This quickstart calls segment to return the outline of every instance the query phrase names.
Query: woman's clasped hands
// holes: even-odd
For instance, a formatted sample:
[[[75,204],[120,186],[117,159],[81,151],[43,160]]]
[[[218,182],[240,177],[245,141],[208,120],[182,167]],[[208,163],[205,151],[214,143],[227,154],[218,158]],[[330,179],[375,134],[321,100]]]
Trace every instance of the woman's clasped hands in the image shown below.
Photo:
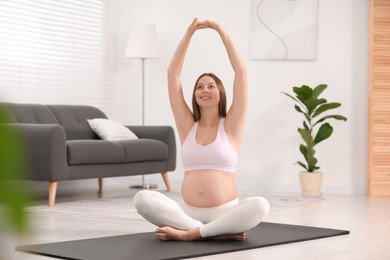
[[[188,29],[188,32],[193,33],[197,30],[200,29],[208,29],[206,28],[217,30],[221,27],[220,26],[217,22],[209,20],[206,20],[202,21],[197,18],[194,18]]]

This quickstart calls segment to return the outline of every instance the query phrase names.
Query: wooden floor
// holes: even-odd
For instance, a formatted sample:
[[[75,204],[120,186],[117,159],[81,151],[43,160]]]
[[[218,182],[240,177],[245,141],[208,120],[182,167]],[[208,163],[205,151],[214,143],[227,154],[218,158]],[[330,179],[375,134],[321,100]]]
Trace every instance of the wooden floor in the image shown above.
[[[256,259],[343,259],[381,259],[385,260],[390,259],[390,198],[378,197],[335,195],[324,194],[324,200],[312,202],[298,207],[272,212],[265,221],[293,224],[306,225],[330,228],[350,230],[350,235],[341,236],[270,247],[198,258],[195,259],[241,260]],[[14,251],[14,246],[21,244],[31,244],[52,242],[118,235],[141,232],[153,231],[156,227],[146,222],[87,218],[58,216],[41,216],[31,214],[31,233],[21,240],[9,235],[5,237],[4,231],[0,238],[0,259],[29,259],[33,260],[42,259],[55,259],[47,257],[23,253]],[[71,200],[90,199],[98,197],[95,189],[81,191],[77,190],[63,193],[58,195],[58,203]],[[111,197],[129,193],[129,188],[125,187],[110,187],[105,189],[102,197]],[[47,201],[43,200],[37,203],[43,204]]]

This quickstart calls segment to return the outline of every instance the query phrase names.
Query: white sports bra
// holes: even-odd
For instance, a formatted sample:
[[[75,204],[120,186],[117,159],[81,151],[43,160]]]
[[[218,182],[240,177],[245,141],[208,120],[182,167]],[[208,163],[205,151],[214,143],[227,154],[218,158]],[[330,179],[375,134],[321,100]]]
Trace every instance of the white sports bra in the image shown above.
[[[238,161],[238,154],[232,146],[224,130],[224,118],[222,118],[219,123],[218,132],[215,140],[210,144],[202,146],[196,142],[196,135],[198,127],[198,122],[195,122],[184,142],[181,151],[181,156],[185,171],[200,170],[217,170],[235,173]]]

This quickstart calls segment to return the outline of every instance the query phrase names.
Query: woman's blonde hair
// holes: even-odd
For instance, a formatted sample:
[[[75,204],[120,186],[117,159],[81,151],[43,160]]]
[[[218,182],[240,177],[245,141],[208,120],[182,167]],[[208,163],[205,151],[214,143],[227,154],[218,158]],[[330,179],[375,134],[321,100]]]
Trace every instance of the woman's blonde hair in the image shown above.
[[[197,105],[195,93],[200,79],[205,76],[209,76],[213,78],[213,79],[216,83],[219,93],[220,98],[219,105],[218,113],[220,117],[226,117],[226,102],[227,104],[226,98],[226,94],[224,86],[222,82],[215,74],[211,73],[202,73],[198,78],[195,83],[193,90],[192,101],[193,112],[193,116],[195,121],[199,121],[201,117],[200,109],[198,103]]]

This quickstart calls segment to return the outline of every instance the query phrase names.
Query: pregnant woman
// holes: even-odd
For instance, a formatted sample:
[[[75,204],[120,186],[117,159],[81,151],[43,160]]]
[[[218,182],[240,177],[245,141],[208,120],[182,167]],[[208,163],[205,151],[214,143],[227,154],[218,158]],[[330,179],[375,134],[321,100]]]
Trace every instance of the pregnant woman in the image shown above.
[[[245,125],[248,102],[248,88],[246,72],[246,67],[233,42],[224,28],[219,24],[213,21],[201,21],[194,19],[187,29],[174,54],[168,69],[168,86],[170,102],[182,146],[181,154],[185,172],[181,190],[183,201],[178,203],[159,192],[146,190],[140,191],[134,196],[134,202],[138,213],[151,223],[157,225],[156,235],[161,240],[178,240],[185,241],[196,240],[205,238],[235,240],[244,240],[246,231],[258,225],[269,213],[270,206],[267,200],[262,197],[251,197],[239,201],[235,179],[235,175],[239,152]],[[192,101],[192,112],[186,103],[183,94],[180,76],[186,53],[192,37],[196,31],[201,29],[212,29],[218,33],[225,47],[234,73],[233,100],[230,108],[227,112],[225,91],[222,81],[212,73],[205,73],[199,76],[194,85]],[[210,57],[204,57],[206,63]]]

